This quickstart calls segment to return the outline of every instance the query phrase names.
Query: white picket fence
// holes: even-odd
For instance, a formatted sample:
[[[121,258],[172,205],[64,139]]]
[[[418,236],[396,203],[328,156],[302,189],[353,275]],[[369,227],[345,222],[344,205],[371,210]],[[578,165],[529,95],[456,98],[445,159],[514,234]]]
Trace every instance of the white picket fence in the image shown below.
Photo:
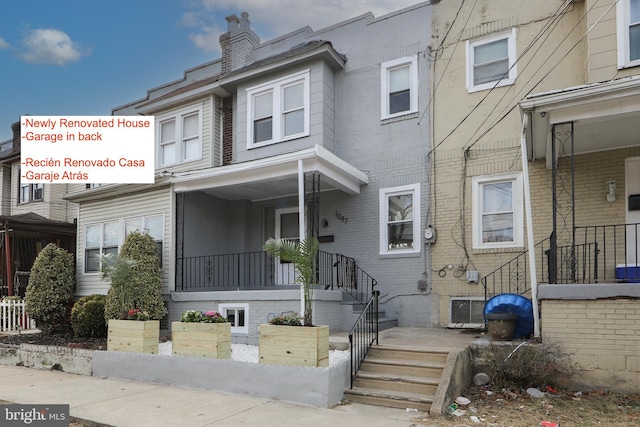
[[[24,300],[0,300],[0,332],[16,331],[34,329],[36,328],[35,323],[26,313]]]

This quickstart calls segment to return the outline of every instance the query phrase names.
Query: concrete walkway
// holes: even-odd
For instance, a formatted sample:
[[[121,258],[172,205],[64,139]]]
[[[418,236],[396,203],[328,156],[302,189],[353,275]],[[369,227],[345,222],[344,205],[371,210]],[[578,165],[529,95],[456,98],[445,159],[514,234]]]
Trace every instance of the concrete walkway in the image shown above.
[[[426,413],[354,404],[342,405],[331,409],[317,408],[280,401],[202,390],[123,380],[105,379],[22,367],[0,366],[0,401],[25,404],[70,404],[70,416],[80,419],[93,421],[98,426],[136,427],[147,426],[259,426],[298,427],[302,425],[318,427],[326,426],[375,427],[409,426],[417,422],[422,425],[429,417]]]

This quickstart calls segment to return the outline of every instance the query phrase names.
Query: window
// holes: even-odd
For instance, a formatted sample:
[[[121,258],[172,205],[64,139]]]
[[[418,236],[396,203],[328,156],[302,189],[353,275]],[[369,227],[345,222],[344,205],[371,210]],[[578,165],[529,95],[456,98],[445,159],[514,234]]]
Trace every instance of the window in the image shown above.
[[[617,2],[617,23],[618,63],[618,68],[622,68],[636,66],[640,65],[640,0],[621,0]]]
[[[248,148],[253,148],[309,135],[309,70],[265,84],[247,89],[247,108],[248,118],[247,122]]]
[[[515,247],[523,246],[523,213],[522,178],[520,173],[504,175],[477,177],[473,177],[473,248]]]
[[[417,57],[411,57],[409,58],[403,58],[383,63],[381,66],[381,80],[382,84],[381,91],[381,115],[382,119],[390,118],[418,111],[417,92],[418,87],[417,66]]]
[[[101,187],[99,183],[88,183],[90,184],[86,184],[86,189],[97,188]]]
[[[202,148],[201,107],[184,109],[170,115],[159,116],[157,119],[158,159],[158,165],[163,166],[185,162],[199,160],[201,157]]]
[[[248,334],[248,304],[240,303],[242,304],[219,304],[219,311],[222,315],[222,316],[227,318],[231,324],[231,332],[234,333]]]
[[[420,253],[420,188],[419,184],[403,186],[383,189],[380,190],[380,254]]]
[[[20,183],[19,194],[19,203],[21,204],[36,201],[43,201],[43,184],[41,183],[34,184]]]
[[[118,236],[119,230],[118,221],[95,224],[90,224],[85,227],[85,272],[100,272],[102,265],[101,255],[105,255],[110,254],[115,257],[118,253]]]
[[[164,229],[163,214],[158,214],[156,215],[151,215],[133,218],[128,218],[124,220],[125,236],[134,231],[138,231],[143,233],[147,233],[153,238],[156,243],[158,251],[158,255],[160,263],[160,267],[162,267],[162,256]]]
[[[484,309],[485,301],[483,297],[459,297],[461,298],[452,297],[450,300],[450,323],[449,327],[467,327],[470,325],[484,325]]]
[[[513,84],[516,78],[516,34],[515,28],[506,33],[472,41],[466,41],[467,57],[467,87],[469,92],[490,89],[496,86],[501,86]]]

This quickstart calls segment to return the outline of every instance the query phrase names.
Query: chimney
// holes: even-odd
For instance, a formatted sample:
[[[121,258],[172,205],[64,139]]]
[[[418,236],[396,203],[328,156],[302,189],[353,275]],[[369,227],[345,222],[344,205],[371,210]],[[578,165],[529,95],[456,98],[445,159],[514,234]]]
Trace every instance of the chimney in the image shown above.
[[[228,24],[228,31],[220,36],[220,43],[222,51],[222,73],[224,74],[245,66],[251,63],[253,59],[252,54],[253,47],[257,46],[260,42],[259,38],[256,34],[250,27],[249,14],[244,11],[239,19],[235,14],[226,17]]]
[[[20,121],[16,121],[18,122],[14,122],[11,126],[13,134],[13,148],[15,149],[19,149],[21,145],[21,125]]]

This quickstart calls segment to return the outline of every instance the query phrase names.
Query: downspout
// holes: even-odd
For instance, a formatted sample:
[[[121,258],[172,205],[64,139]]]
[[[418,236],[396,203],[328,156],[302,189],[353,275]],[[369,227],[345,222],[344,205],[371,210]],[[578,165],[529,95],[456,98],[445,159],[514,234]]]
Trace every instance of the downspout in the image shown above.
[[[11,249],[9,231],[8,222],[5,221],[4,226],[4,238],[5,250],[6,262],[5,260],[6,269],[5,267],[7,278],[8,296],[14,296],[13,279],[11,259]]]
[[[537,275],[535,257],[533,235],[532,210],[531,203],[530,187],[527,150],[526,141],[526,132],[529,125],[530,118],[529,114],[523,114],[523,124],[521,136],[521,152],[524,189],[526,224],[527,231],[528,251],[530,269],[530,275],[534,324],[534,337],[540,337],[540,327],[537,293]]]
[[[306,237],[305,216],[304,202],[305,204],[304,183],[304,175],[303,160],[299,158],[298,163],[298,192],[299,226],[299,238],[301,243]],[[301,298],[301,308],[300,313],[305,314],[305,299],[304,286],[301,282],[300,288]]]

